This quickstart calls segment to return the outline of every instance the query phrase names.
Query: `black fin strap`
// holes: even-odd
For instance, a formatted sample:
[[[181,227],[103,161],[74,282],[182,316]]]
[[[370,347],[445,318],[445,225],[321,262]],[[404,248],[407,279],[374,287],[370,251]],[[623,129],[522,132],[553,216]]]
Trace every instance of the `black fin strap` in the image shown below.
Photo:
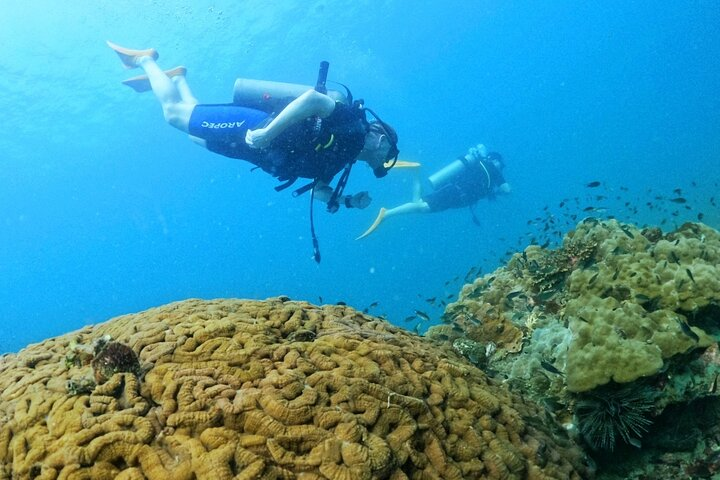
[[[289,187],[296,181],[298,177],[294,177],[279,185],[273,188],[277,191],[278,192],[279,192]]]
[[[317,183],[317,180],[314,180],[310,182],[297,189],[292,192],[292,196],[295,197],[299,196],[311,189],[314,188]]]

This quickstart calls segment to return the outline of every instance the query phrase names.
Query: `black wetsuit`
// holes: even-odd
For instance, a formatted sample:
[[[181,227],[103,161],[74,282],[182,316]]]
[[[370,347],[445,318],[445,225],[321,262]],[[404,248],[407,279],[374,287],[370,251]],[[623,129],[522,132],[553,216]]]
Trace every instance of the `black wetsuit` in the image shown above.
[[[494,196],[495,189],[505,182],[502,173],[492,162],[481,160],[477,163],[467,162],[465,167],[453,178],[436,189],[423,197],[433,213],[453,208],[459,208],[473,205],[480,199]]]
[[[283,181],[298,178],[318,179],[327,183],[349,162],[357,157],[364,145],[366,125],[356,110],[338,101],[331,115],[323,119],[316,117],[307,118],[289,127],[274,139],[267,148],[259,149],[250,148],[245,142],[245,135],[248,129],[254,129],[268,123],[271,118],[264,112],[234,105],[197,105],[192,113],[189,131],[190,135],[205,139],[207,149],[228,157],[242,159],[250,162]],[[221,128],[217,126],[229,125],[236,128]]]

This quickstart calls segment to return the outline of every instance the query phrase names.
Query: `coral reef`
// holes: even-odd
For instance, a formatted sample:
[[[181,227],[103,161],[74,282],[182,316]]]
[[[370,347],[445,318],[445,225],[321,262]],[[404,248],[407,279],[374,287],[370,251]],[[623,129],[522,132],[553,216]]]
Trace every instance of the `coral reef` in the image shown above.
[[[688,223],[665,235],[659,228],[640,228],[612,220],[602,221],[590,218],[579,223],[574,231],[569,232],[557,250],[533,245],[514,255],[505,266],[464,286],[457,302],[448,305],[443,318],[445,324],[430,329],[428,337],[455,343],[467,339],[480,343],[472,351],[479,351],[486,344],[485,369],[545,406],[569,430],[583,434],[590,445],[610,451],[619,440],[638,447],[643,432],[666,407],[716,395],[720,366],[717,343],[720,333],[720,233],[701,223]],[[520,330],[522,342],[519,346],[506,339],[513,330]],[[607,397],[608,392],[627,392],[614,398]],[[639,384],[644,385],[647,395],[638,393]]]
[[[582,452],[561,428],[543,420],[542,410],[513,393],[462,358],[451,347],[419,337],[346,306],[315,306],[283,297],[264,301],[219,300],[213,301],[190,300],[115,319],[37,344],[2,359],[0,372],[0,479],[58,478],[126,479],[353,479],[587,479],[592,473],[584,463]]]

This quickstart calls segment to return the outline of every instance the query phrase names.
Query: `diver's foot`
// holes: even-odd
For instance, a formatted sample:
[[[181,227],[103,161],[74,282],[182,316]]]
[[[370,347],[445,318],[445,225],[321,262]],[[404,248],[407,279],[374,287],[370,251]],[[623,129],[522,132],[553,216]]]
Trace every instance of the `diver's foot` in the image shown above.
[[[106,41],[107,45],[116,52],[126,69],[132,69],[139,66],[138,59],[146,56],[152,58],[153,60],[157,60],[159,56],[156,50],[153,48],[142,50],[135,50],[122,47],[109,41]]]
[[[122,81],[121,83],[128,86],[139,93],[150,91],[152,88],[147,74],[134,77]],[[187,72],[186,66],[179,66],[164,72],[169,78],[177,76],[185,76]]]
[[[376,230],[384,219],[387,211],[387,208],[381,207],[377,217],[373,223],[363,234],[356,238],[356,240],[362,239],[368,236]]]

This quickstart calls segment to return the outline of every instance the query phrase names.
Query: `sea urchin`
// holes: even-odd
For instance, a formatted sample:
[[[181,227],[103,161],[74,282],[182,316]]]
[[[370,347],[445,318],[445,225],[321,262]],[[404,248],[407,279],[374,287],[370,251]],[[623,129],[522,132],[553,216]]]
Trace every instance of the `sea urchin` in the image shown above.
[[[644,385],[629,384],[621,386],[613,385],[599,388],[583,395],[576,404],[575,411],[578,427],[586,442],[594,449],[607,450],[613,450],[619,439],[630,445],[640,446],[639,440],[653,422],[649,417],[654,407],[655,394],[652,389]]]

